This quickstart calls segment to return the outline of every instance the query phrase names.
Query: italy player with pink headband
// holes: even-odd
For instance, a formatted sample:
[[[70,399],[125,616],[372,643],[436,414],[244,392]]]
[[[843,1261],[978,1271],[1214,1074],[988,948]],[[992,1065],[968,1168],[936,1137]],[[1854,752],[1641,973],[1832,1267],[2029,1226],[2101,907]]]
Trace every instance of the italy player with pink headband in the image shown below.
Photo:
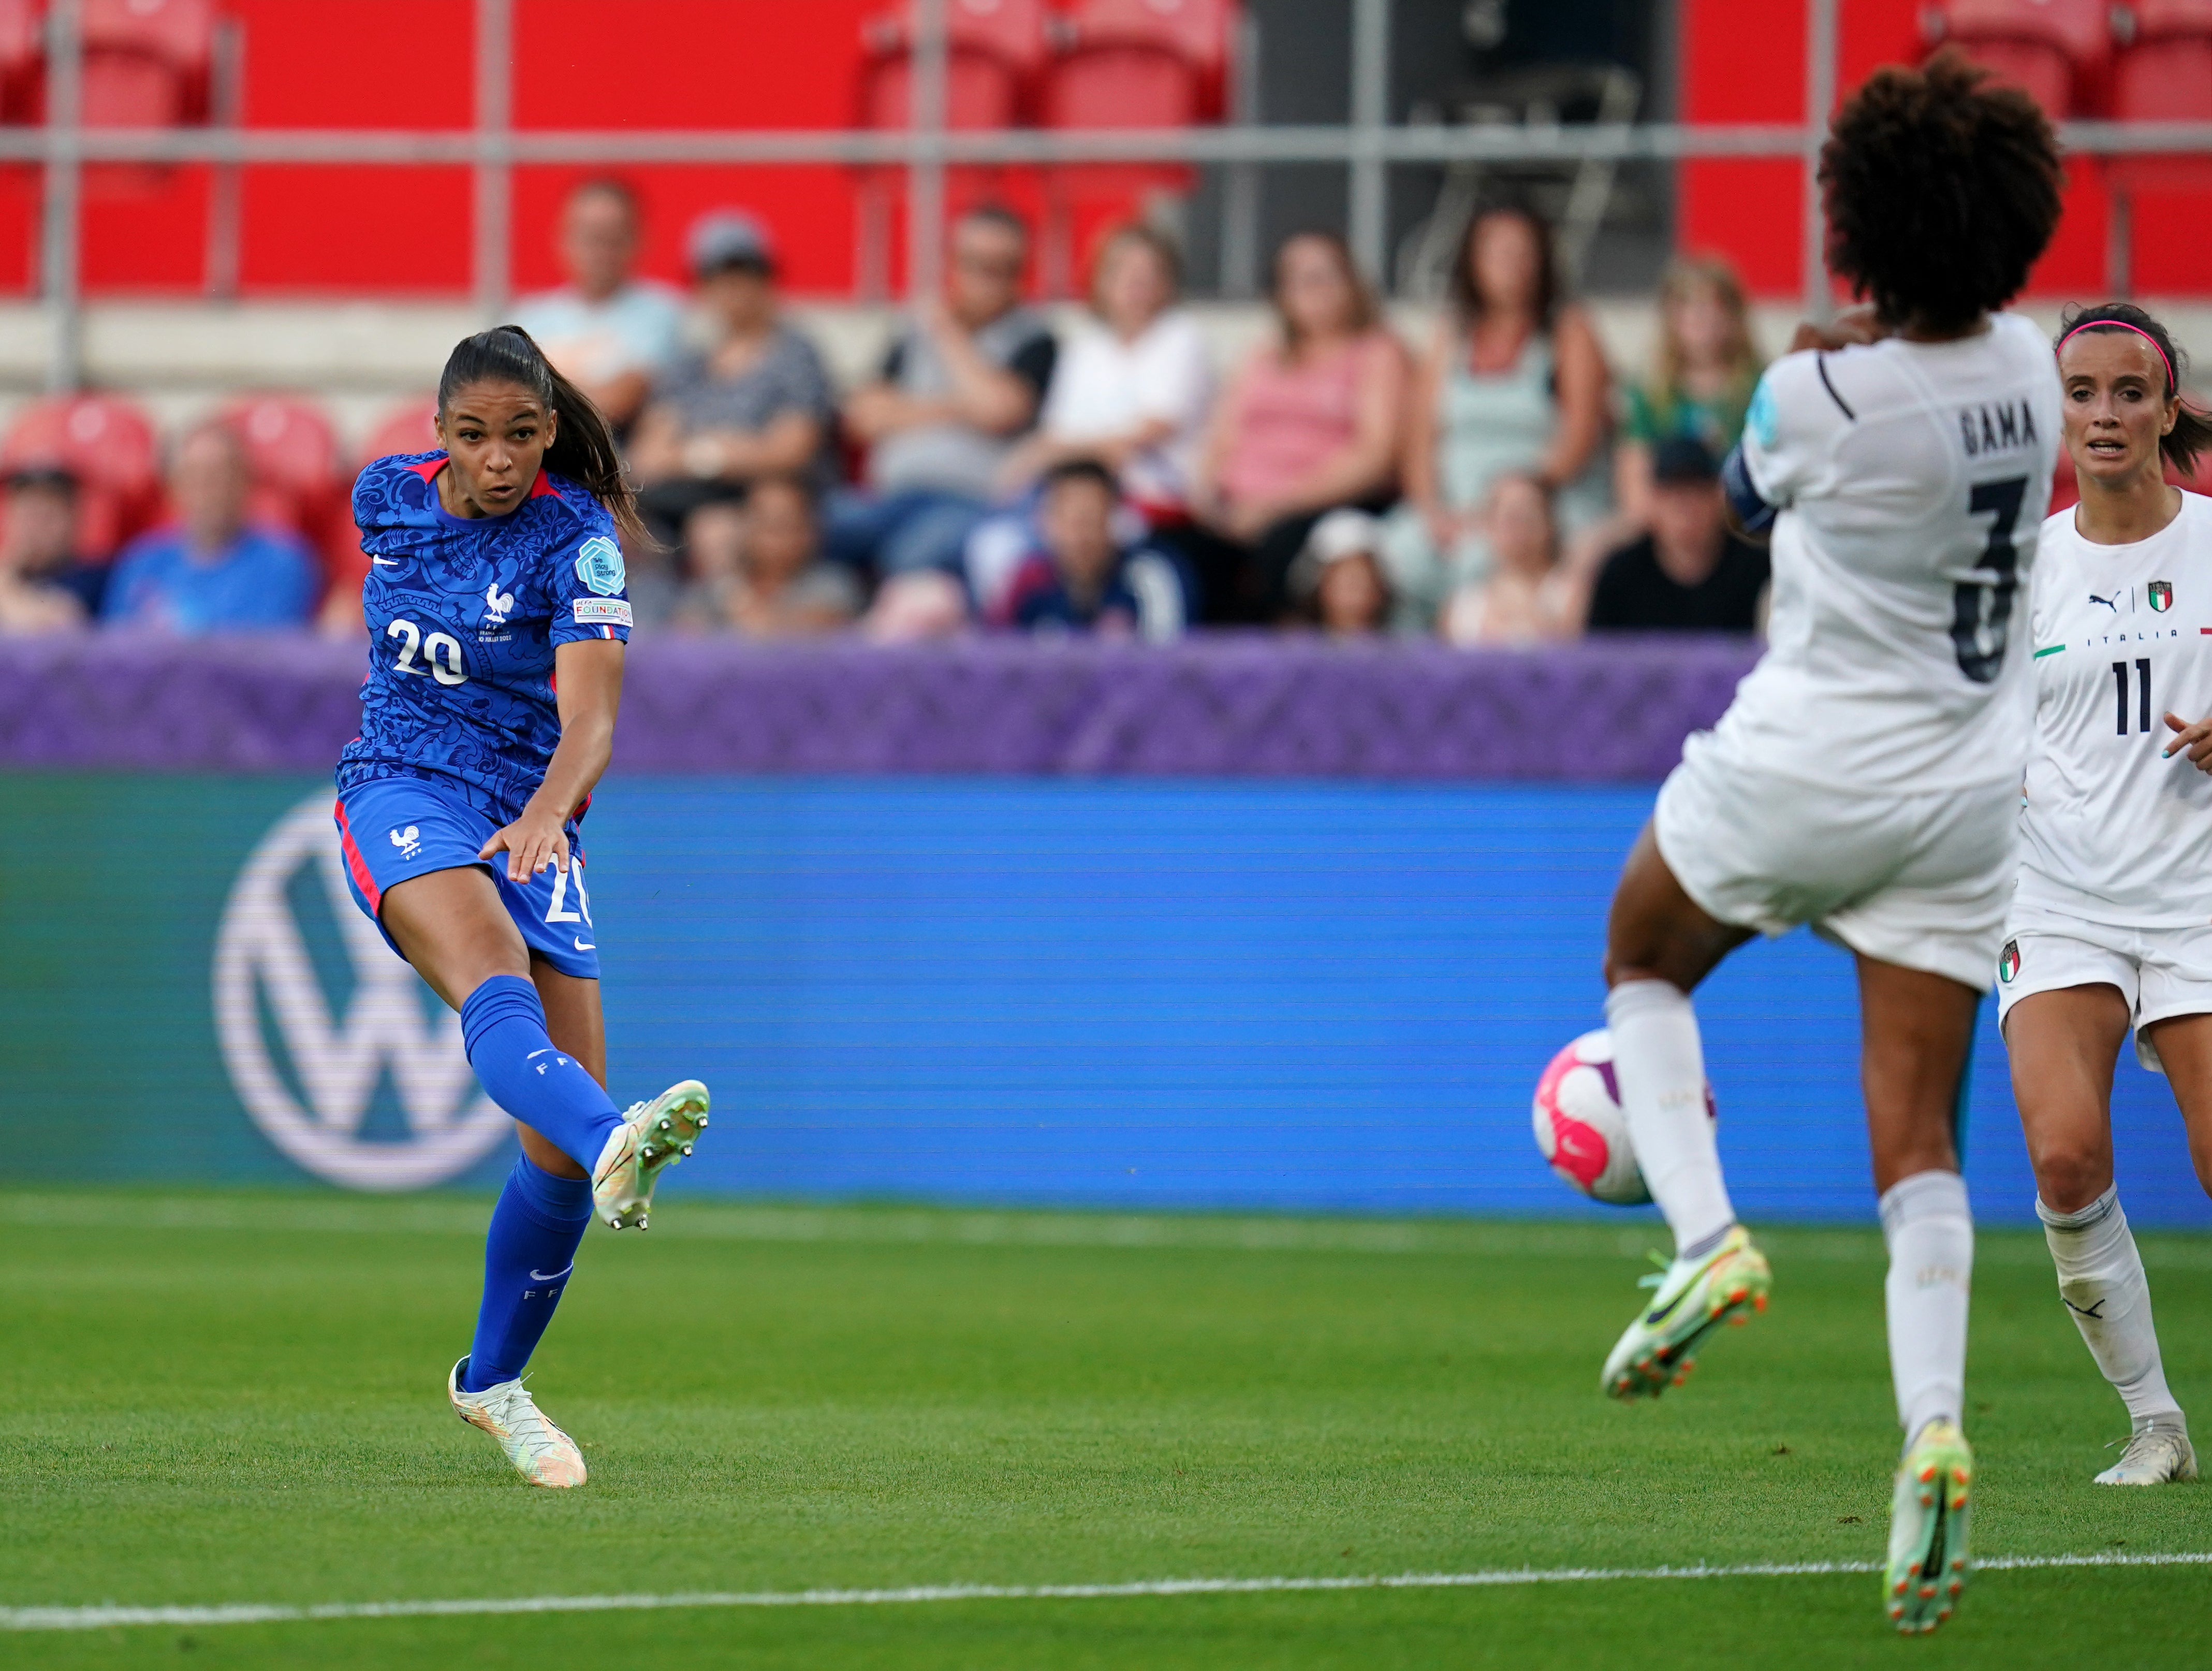
[[[2045,522],[2031,592],[2037,730],[2026,778],[2020,875],[1997,971],[2000,1010],[2047,1238],[2063,1300],[2098,1365],[2127,1406],[2131,1430],[2120,1459],[2095,1477],[2102,1484],[2148,1485],[2197,1477],[2185,1418],[2164,1376],[2144,1267],[2118,1199],[2109,1102],[2118,1052],[2132,1031],[2140,1062],[2166,1075],[2185,1124],[2197,1177],[2212,1191],[2212,500],[2167,483],[2168,465],[2185,473],[2212,444],[2212,419],[2181,399],[2181,357],[2166,327],[2138,307],[2113,304],[2069,315],[2057,343],[2064,442],[2075,468],[2081,500]]]

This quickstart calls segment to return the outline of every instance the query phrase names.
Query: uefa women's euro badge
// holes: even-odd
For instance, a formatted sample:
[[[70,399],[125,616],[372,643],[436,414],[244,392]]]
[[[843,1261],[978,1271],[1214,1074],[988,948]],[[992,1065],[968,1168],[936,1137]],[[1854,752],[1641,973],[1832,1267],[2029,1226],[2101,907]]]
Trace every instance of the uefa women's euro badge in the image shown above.
[[[582,543],[574,564],[580,580],[592,592],[605,596],[613,596],[623,589],[626,577],[623,559],[619,547],[614,540],[604,536],[595,536]]]

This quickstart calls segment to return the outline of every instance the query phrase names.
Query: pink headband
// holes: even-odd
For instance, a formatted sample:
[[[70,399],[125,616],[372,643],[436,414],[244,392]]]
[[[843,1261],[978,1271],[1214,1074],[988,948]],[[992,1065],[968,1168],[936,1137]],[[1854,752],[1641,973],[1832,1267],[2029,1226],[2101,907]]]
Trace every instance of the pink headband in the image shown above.
[[[2153,347],[2167,375],[2169,396],[2179,393],[2178,381],[2171,362],[2154,338],[2136,326],[2116,320],[2092,320],[2075,326],[2060,339],[2056,352],[2062,352],[2066,343],[2084,330],[2117,328],[2131,332],[2141,337]]]

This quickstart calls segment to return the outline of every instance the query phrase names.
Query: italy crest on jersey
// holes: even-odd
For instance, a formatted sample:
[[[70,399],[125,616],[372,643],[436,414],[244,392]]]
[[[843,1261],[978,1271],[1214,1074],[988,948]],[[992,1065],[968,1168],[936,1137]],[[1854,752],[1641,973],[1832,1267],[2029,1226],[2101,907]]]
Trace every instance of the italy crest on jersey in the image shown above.
[[[2147,588],[2147,597],[2149,607],[2153,612],[2165,612],[2172,602],[2173,589],[2170,582],[2161,580],[2150,582]]]
[[[1998,979],[2008,985],[2014,979],[2021,967],[2021,957],[2016,940],[2008,940],[2003,947],[1997,966]]]

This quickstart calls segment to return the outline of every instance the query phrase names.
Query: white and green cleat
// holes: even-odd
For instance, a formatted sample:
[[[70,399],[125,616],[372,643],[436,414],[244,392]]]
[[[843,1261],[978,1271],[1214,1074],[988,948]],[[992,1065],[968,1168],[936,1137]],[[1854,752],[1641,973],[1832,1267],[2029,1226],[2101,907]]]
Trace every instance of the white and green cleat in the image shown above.
[[[1968,1540],[1973,1457],[1971,1448],[1956,1423],[1939,1418],[1926,1423],[1908,1448],[1896,1474],[1884,1596],[1887,1614],[1901,1632],[1931,1632],[1954,1613],[1969,1573]]]
[[[459,1380],[470,1359],[463,1357],[448,1374],[448,1399],[459,1418],[492,1436],[510,1463],[530,1485],[553,1489],[576,1487],[585,1484],[588,1473],[576,1442],[538,1410],[520,1378],[499,1383],[475,1394],[461,1390]]]
[[[1752,1312],[1765,1309],[1772,1280],[1768,1263],[1742,1226],[1731,1227],[1718,1246],[1699,1259],[1676,1259],[1660,1274],[1643,1279],[1657,1290],[1618,1341],[1604,1367],[1601,1386],[1607,1394],[1622,1400],[1659,1396],[1668,1385],[1680,1385],[1693,1366],[1696,1351],[1708,1333],[1724,1323],[1747,1324]]]
[[[614,1229],[633,1225],[645,1230],[659,1172],[691,1153],[696,1137],[708,1124],[709,1097],[706,1086],[695,1080],[684,1080],[649,1101],[633,1105],[605,1145],[592,1174],[594,1215]]]
[[[2118,1462],[2094,1476],[2100,1485],[2147,1486],[2197,1479],[2198,1466],[2185,1428],[2156,1421],[2142,1431],[2132,1433]]]

